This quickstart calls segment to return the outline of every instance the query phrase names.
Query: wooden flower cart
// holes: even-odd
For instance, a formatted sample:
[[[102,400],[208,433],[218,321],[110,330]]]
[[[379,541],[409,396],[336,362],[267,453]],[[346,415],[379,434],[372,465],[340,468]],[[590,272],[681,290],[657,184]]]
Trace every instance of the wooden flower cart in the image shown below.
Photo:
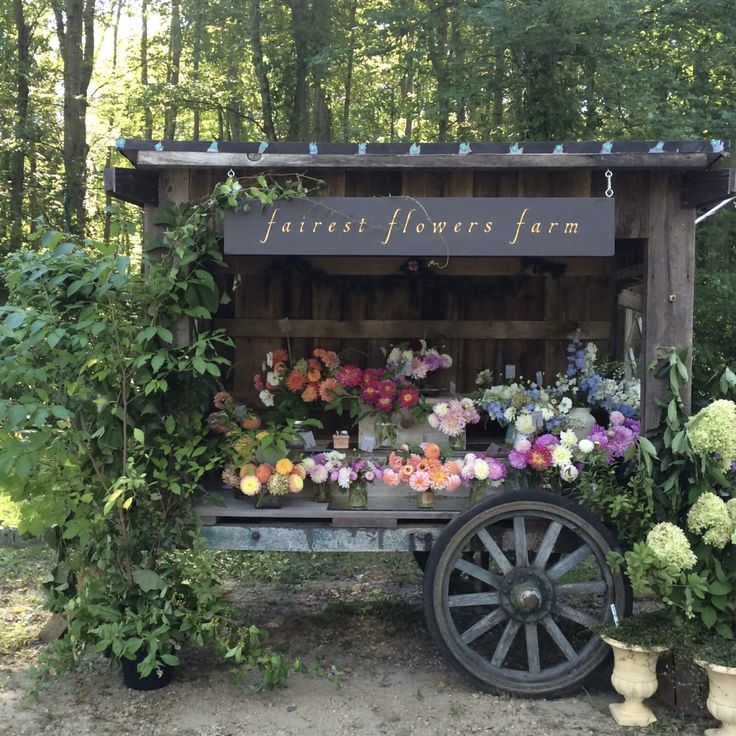
[[[232,298],[216,320],[235,340],[232,392],[253,406],[258,402],[251,382],[268,350],[288,344],[294,355],[308,355],[316,347],[364,355],[372,365],[382,362],[381,346],[418,336],[442,344],[456,361],[449,379],[459,393],[470,392],[478,370],[490,368],[499,376],[552,377],[565,366],[565,344],[573,331],[641,371],[643,428],[657,423],[656,399],[667,394],[662,381],[643,371],[662,346],[689,347],[692,336],[695,210],[727,199],[736,189],[733,171],[717,166],[728,150],[720,141],[493,144],[389,144],[381,145],[119,141],[118,148],[136,167],[106,171],[108,193],[144,207],[147,236],[156,238],[156,213],[163,202],[199,201],[229,175],[305,173],[324,180],[324,196],[317,201],[279,203],[266,210],[225,218],[224,249],[232,272],[216,275]],[[342,510],[295,495],[280,509],[260,509],[224,493],[223,504],[200,507],[205,536],[213,548],[240,550],[333,551],[405,551],[427,556],[423,597],[428,628],[451,665],[483,688],[530,697],[558,696],[578,688],[606,659],[607,649],[589,628],[629,611],[632,601],[623,577],[608,570],[604,557],[618,545],[613,532],[575,503],[545,491],[502,491],[470,507],[458,495],[440,499],[432,511],[421,511],[400,493],[376,493],[366,511]],[[470,446],[485,449],[489,438],[470,438]]]

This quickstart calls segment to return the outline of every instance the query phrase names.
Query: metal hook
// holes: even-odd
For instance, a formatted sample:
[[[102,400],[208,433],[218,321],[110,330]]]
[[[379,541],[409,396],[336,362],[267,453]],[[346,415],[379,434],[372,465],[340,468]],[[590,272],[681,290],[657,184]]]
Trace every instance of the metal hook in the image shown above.
[[[233,169],[231,167],[227,173],[228,178],[232,179],[235,178],[235,173]]]
[[[609,198],[613,197],[614,191],[612,187],[613,172],[609,169],[605,171],[605,176],[607,180],[607,187],[605,191],[605,197]]]

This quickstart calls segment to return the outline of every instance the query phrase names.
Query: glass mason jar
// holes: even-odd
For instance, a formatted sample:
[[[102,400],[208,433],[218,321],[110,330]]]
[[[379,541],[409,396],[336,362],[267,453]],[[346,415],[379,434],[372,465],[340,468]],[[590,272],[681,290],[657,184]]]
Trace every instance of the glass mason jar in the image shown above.
[[[256,499],[256,508],[263,509],[276,509],[282,507],[282,496],[265,492],[258,495]]]
[[[470,488],[469,499],[471,504],[475,503],[485,498],[487,491],[487,483],[483,482],[473,481]]]
[[[420,492],[416,494],[416,498],[417,508],[422,509],[429,510],[433,508],[435,495],[433,490],[427,490],[426,491]]]
[[[363,509],[367,509],[368,501],[368,492],[366,483],[353,483],[350,487],[348,493],[348,503],[350,508],[358,510]]]
[[[460,451],[465,449],[465,432],[461,432],[460,434],[448,436],[449,444],[450,449],[454,451]]]
[[[377,419],[375,425],[376,446],[380,448],[387,448],[394,449],[398,444],[398,427],[390,419],[382,420]]]

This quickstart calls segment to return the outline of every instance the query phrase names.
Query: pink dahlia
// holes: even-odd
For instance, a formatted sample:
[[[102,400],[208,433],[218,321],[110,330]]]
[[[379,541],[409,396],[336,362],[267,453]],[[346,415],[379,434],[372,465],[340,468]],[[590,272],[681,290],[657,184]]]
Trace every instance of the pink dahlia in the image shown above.
[[[552,456],[550,451],[547,447],[543,446],[541,447],[535,447],[530,450],[527,456],[528,465],[539,472],[550,467],[552,460]]]
[[[502,479],[506,474],[506,467],[500,462],[492,458],[487,458],[487,462],[489,469],[489,479],[493,481],[497,481]]]
[[[357,386],[361,383],[363,372],[360,368],[354,365],[346,365],[339,370],[336,377],[339,384],[346,388],[352,388]]]
[[[398,403],[401,408],[411,408],[419,403],[419,391],[415,388],[405,387],[401,389],[398,398]]]
[[[377,386],[374,382],[369,384],[364,384],[361,393],[361,401],[366,404],[373,405],[377,401],[380,396]]]
[[[394,405],[393,398],[388,396],[383,395],[379,395],[374,404],[376,408],[380,411],[387,413],[391,413],[394,409]]]
[[[526,468],[528,464],[527,453],[524,453],[516,451],[511,451],[508,456],[509,461],[512,467],[519,470]]]
[[[559,444],[559,439],[555,436],[551,434],[542,434],[534,443],[534,448],[553,446]]]
[[[391,380],[383,380],[378,384],[378,388],[381,395],[392,399],[396,395],[397,389],[396,383]]]
[[[430,485],[430,475],[425,471],[416,471],[410,477],[409,484],[412,489],[417,492],[422,492],[429,489]]]
[[[385,484],[391,487],[399,486],[400,482],[400,477],[398,473],[391,468],[386,468],[383,472],[383,480]]]

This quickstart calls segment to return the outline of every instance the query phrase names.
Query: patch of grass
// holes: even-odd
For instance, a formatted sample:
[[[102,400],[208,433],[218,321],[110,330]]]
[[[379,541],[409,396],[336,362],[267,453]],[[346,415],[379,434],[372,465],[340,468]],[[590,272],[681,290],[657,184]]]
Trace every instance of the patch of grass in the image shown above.
[[[19,519],[19,511],[18,506],[14,503],[5,495],[0,490],[0,525],[7,526],[17,526]]]

